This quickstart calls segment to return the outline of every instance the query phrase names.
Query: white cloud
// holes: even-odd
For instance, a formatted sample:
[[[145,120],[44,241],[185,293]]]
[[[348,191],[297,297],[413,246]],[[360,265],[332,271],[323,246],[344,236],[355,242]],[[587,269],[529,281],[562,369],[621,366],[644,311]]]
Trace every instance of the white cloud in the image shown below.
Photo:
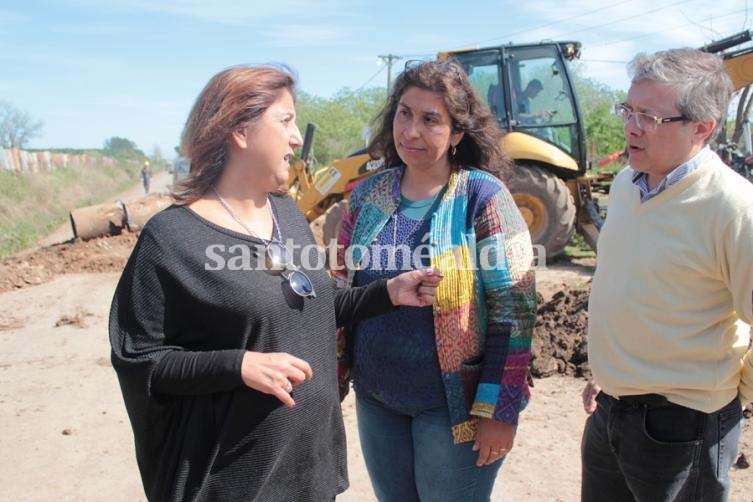
[[[534,41],[547,39],[558,40],[574,39],[582,43],[582,59],[586,68],[586,75],[619,89],[626,89],[629,84],[624,66],[636,54],[643,51],[650,52],[676,47],[699,47],[708,43],[737,33],[752,25],[753,18],[745,18],[748,9],[738,0],[682,0],[659,5],[654,0],[634,0],[624,1],[605,6],[602,0],[565,0],[558,2],[529,2],[524,7],[536,21],[533,25],[533,29],[521,30],[526,40]]]
[[[354,34],[348,29],[344,29],[340,26],[328,25],[298,24],[289,24],[284,24],[273,26],[263,29],[259,34],[266,38],[269,46],[278,47],[298,47],[310,49],[314,46],[327,45],[331,45],[339,43],[347,43]]]
[[[142,11],[193,19],[198,21],[231,25],[239,25],[256,24],[273,19],[282,20],[304,16],[315,19],[343,15],[351,10],[352,3],[345,0],[324,0],[314,3],[304,0],[282,0],[249,2],[245,1],[231,0],[113,0],[104,3],[97,0],[79,0],[98,9]]]
[[[722,38],[745,28],[745,9],[739,0],[681,0],[659,6],[652,0],[628,0],[605,6],[602,0],[563,0],[555,4],[550,2],[528,2],[525,8],[536,22],[524,32],[530,40],[549,38],[554,39],[573,38],[588,42],[593,45],[635,40],[635,46],[663,44],[667,47],[682,45],[697,46],[714,39]],[[748,25],[753,21],[749,18]]]
[[[87,56],[76,52],[66,51],[50,46],[13,46],[6,43],[0,60],[14,60],[29,65],[33,64],[44,65],[57,71],[61,68],[87,73],[96,72],[112,72],[125,66],[112,57],[102,58]]]

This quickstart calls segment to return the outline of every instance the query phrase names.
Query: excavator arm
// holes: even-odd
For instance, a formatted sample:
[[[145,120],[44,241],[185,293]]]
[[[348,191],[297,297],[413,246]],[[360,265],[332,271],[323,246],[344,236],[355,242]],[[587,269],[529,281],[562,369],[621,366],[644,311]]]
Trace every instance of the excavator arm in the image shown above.
[[[739,51],[733,56],[725,59],[725,63],[726,69],[732,80],[736,91],[749,85],[753,84],[753,48]]]
[[[744,47],[727,52],[722,52],[735,47],[744,44],[753,40],[753,36],[749,29],[725,38],[707,45],[700,48],[700,50],[711,53],[721,53],[727,72],[732,80],[735,90],[741,89],[749,85],[753,84],[753,46]]]

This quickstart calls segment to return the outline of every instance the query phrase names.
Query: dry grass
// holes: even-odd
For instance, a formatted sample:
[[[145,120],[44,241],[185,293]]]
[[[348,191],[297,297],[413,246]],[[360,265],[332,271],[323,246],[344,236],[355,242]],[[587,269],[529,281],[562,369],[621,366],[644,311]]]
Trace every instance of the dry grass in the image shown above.
[[[0,171],[0,259],[20,250],[30,247],[40,238],[65,222],[72,208],[98,203],[110,196],[121,191],[137,182],[139,165],[136,161],[124,161],[116,161],[112,167],[101,163],[94,167],[80,167],[59,169],[55,171],[32,174],[23,174],[4,171]]]

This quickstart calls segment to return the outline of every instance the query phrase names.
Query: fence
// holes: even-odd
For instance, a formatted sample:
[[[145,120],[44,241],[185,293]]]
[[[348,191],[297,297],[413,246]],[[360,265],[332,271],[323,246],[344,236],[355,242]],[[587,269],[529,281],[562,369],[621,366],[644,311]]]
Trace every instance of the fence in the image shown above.
[[[27,151],[16,148],[0,148],[0,169],[8,171],[30,174],[52,171],[57,169],[71,167],[93,167],[101,165],[114,166],[113,159],[96,155],[61,153],[46,151]]]

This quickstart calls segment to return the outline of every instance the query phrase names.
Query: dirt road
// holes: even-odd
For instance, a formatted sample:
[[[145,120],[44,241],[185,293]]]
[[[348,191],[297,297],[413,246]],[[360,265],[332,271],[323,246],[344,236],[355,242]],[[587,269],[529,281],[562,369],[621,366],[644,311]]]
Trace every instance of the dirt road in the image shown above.
[[[132,438],[115,375],[110,365],[106,323],[110,300],[119,275],[115,273],[64,274],[46,283],[0,294],[0,427],[4,432],[0,440],[0,499],[12,501],[97,501],[128,502],[144,500],[132,449]],[[536,397],[523,419],[516,447],[502,472],[494,500],[573,500],[577,499],[579,430],[585,415],[580,411],[577,396],[582,382],[569,377],[536,380]],[[348,437],[351,489],[337,499],[348,502],[366,502],[374,500],[358,444],[352,395],[343,403]]]
[[[130,502],[143,500],[132,448],[131,434],[114,373],[110,366],[106,324],[110,299],[118,277],[117,273],[63,275],[47,283],[0,294],[0,428],[4,433],[0,438],[0,499],[12,501],[95,501]],[[581,379],[559,376],[535,380],[534,399],[522,418],[515,447],[502,470],[495,489],[493,501],[574,501],[578,499],[580,435],[585,417],[580,407]],[[337,500],[348,502],[369,502],[374,500],[359,448],[352,395],[343,403],[348,437],[351,488]],[[735,491],[734,501],[753,500],[753,482],[749,469],[732,472]],[[582,276],[573,270],[555,270],[540,275],[541,286],[582,281]],[[753,434],[746,428],[742,448],[753,452]]]

